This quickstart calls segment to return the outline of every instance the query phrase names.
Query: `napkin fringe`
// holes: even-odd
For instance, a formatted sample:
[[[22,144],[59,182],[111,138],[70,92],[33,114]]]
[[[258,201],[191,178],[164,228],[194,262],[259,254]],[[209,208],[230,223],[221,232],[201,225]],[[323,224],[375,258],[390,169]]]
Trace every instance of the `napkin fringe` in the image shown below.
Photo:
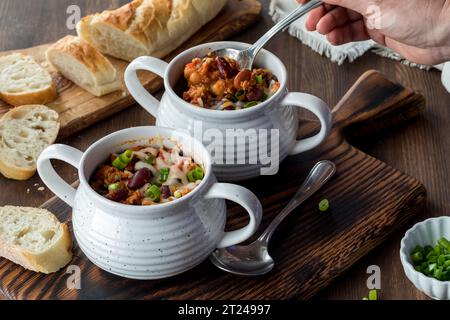
[[[422,70],[428,70],[426,71],[432,70],[433,66],[414,63],[404,58],[399,54],[391,50],[390,49],[380,45],[375,45],[372,51],[374,53],[383,57],[384,57],[398,61],[405,65],[412,67],[418,68]]]

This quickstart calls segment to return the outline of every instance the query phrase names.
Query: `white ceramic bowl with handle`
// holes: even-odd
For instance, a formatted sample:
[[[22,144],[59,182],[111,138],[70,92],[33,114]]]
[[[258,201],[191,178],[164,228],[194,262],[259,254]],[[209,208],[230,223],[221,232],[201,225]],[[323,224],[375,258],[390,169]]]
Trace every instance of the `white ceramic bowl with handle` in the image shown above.
[[[202,262],[217,248],[232,246],[248,239],[257,229],[261,221],[262,211],[260,202],[252,192],[237,185],[218,183],[211,169],[211,159],[209,154],[200,142],[188,135],[171,129],[155,127],[138,127],[119,131],[107,136],[92,145],[85,153],[65,145],[52,145],[41,154],[37,163],[39,175],[47,186],[59,197],[73,208],[73,230],[80,248],[92,262],[101,268],[114,274],[133,279],[157,279],[172,276],[188,270]],[[110,201],[93,190],[89,184],[89,179],[99,165],[107,159],[111,153],[119,152],[132,147],[146,145],[151,137],[162,137],[172,139],[179,143],[184,154],[192,156],[196,163],[203,165],[205,172],[205,176],[201,183],[192,192],[181,198],[168,203],[149,206],[132,206]],[[225,232],[226,218],[225,198],[243,206],[248,213],[250,220],[247,226],[231,232]],[[58,175],[51,164],[50,159],[57,159],[67,162],[78,169],[80,184],[76,191]]]
[[[301,154],[320,145],[328,135],[332,125],[330,109],[327,104],[317,97],[304,93],[287,93],[287,73],[284,64],[273,54],[266,50],[262,50],[255,61],[255,66],[270,69],[280,82],[281,86],[277,93],[263,103],[251,108],[231,111],[212,110],[195,106],[183,100],[175,89],[184,78],[183,73],[185,65],[197,57],[204,57],[210,52],[223,48],[246,49],[250,44],[235,42],[214,42],[200,45],[183,52],[173,59],[169,64],[162,60],[151,57],[140,57],[133,61],[125,71],[125,83],[131,94],[141,106],[156,118],[156,125],[187,130],[211,150],[222,150],[222,152],[213,152],[213,170],[218,179],[224,181],[235,181],[246,180],[261,175],[265,168],[270,167],[264,174],[276,174],[280,163],[289,155]],[[321,129],[317,135],[301,140],[297,140],[299,122],[297,108],[304,108],[315,114],[320,121]],[[153,97],[141,84],[137,76],[137,70],[145,70],[156,73],[164,79],[165,94],[160,102]],[[238,140],[237,142],[221,139],[227,136],[227,130],[240,130],[250,139]],[[269,162],[264,156],[259,156],[257,161],[250,161],[250,154],[266,155],[266,150],[270,150],[273,162]],[[264,129],[274,133],[264,140],[259,135],[265,136]],[[258,144],[253,138],[254,129],[258,133]],[[246,161],[238,160],[244,153]]]
[[[422,273],[415,270],[412,262],[411,255],[412,250],[418,245],[423,247],[427,245],[435,246],[438,240],[442,237],[450,238],[450,217],[440,217],[436,218],[432,218],[416,224],[411,229],[407,231],[404,237],[401,241],[400,256],[402,265],[407,277],[415,286],[418,289],[433,299],[442,300],[450,300],[450,281],[440,281],[434,278],[428,277]]]

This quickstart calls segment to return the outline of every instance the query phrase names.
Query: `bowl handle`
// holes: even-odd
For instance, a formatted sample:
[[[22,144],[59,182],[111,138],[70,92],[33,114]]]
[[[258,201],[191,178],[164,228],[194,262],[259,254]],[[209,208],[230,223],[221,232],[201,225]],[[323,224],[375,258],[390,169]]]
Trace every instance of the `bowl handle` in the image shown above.
[[[55,144],[50,146],[43,151],[39,157],[37,163],[37,168],[39,175],[46,186],[56,195],[70,206],[73,207],[76,190],[61,178],[54,169],[50,161],[52,159],[61,160],[68,163],[78,169],[83,153],[77,149],[64,145]]]
[[[148,112],[154,117],[156,118],[160,102],[143,87],[137,75],[137,70],[145,70],[156,74],[161,77],[164,77],[168,65],[166,62],[156,58],[146,56],[142,56],[131,62],[125,71],[124,78],[126,86],[133,98]]]
[[[321,129],[319,133],[311,137],[297,141],[290,153],[290,155],[295,155],[312,149],[320,145],[328,135],[332,127],[332,115],[329,106],[324,101],[313,95],[302,93],[288,93],[281,103],[281,106],[296,106],[310,111],[317,116],[321,124]]]
[[[260,202],[256,196],[252,192],[245,188],[237,185],[224,183],[217,183],[213,185],[205,196],[206,199],[219,198],[229,200],[237,203],[243,207],[247,211],[250,218],[249,224],[241,229],[229,232],[225,232],[223,237],[216,248],[222,248],[232,246],[242,242],[248,239],[255,233],[259,226],[262,218],[262,207]]]

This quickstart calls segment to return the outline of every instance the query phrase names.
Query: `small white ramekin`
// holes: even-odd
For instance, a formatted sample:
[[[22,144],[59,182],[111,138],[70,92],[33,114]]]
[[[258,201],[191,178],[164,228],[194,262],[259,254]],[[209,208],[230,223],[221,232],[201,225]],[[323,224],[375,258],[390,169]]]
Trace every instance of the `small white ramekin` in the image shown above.
[[[438,300],[450,300],[450,281],[441,281],[427,276],[415,270],[411,258],[411,251],[418,245],[424,246],[427,245],[435,246],[438,240],[442,237],[450,238],[450,217],[443,216],[445,217],[432,218],[416,224],[410,229],[406,233],[401,242],[400,257],[405,273],[408,278],[415,286],[418,289],[431,298]]]

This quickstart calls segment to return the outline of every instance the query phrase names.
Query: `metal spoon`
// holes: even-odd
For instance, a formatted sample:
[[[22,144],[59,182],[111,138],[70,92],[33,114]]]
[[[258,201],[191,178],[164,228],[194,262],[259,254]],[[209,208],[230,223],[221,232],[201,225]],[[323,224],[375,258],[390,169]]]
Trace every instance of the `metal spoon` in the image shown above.
[[[241,69],[251,69],[255,58],[264,45],[273,37],[292,23],[313,9],[321,5],[323,1],[316,0],[312,0],[305,4],[300,6],[294,10],[287,16],[278,23],[264,35],[252,46],[245,50],[241,51],[234,49],[227,48],[215,51],[214,54],[217,56],[226,56],[233,59],[238,61]]]
[[[211,262],[220,269],[235,274],[245,276],[256,276],[265,274],[272,270],[274,266],[274,261],[268,253],[268,244],[275,230],[286,217],[296,208],[322,187],[336,172],[336,167],[334,163],[330,161],[321,161],[314,166],[303,184],[290,202],[271,223],[268,227],[255,242],[245,246],[233,246],[226,248],[216,250],[210,257]]]

